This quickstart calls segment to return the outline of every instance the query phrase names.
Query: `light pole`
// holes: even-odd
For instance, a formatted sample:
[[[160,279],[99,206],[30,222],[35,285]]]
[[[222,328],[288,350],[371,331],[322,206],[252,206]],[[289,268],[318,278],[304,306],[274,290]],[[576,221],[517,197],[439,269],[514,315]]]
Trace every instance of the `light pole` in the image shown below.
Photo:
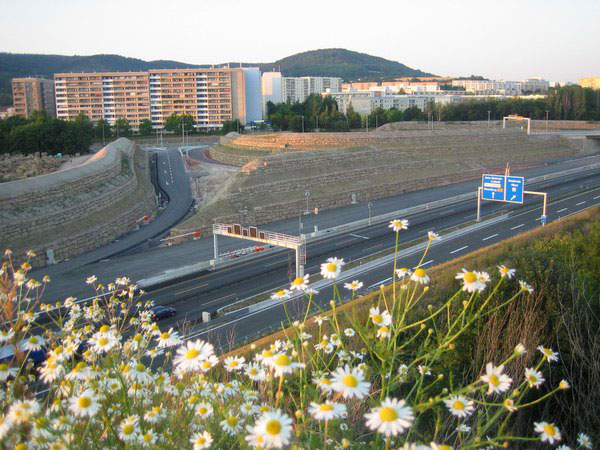
[[[317,133],[319,128],[318,123],[318,114],[316,117],[316,131]]]
[[[184,123],[181,124],[182,128],[182,145],[185,145],[185,141],[184,128]]]
[[[304,117],[302,114],[301,118],[302,116],[302,133],[306,132],[305,131],[304,124]]]
[[[105,143],[105,135],[104,120],[102,120],[102,132],[103,146],[107,145]]]
[[[491,111],[487,111],[488,113],[488,128],[490,128],[490,123]]]
[[[306,190],[305,192],[306,204],[306,214],[309,214],[309,203],[310,191]]]
[[[368,207],[368,224],[370,227],[371,223],[371,214],[372,202],[369,201],[367,205]]]
[[[548,124],[549,110],[546,110],[546,128],[545,126],[546,132],[548,132]]]

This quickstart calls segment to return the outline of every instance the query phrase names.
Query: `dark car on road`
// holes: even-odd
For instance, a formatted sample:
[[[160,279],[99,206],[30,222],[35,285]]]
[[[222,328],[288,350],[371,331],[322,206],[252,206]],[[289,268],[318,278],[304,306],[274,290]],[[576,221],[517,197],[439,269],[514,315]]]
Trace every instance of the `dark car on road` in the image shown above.
[[[176,314],[176,309],[171,307],[159,306],[155,306],[149,309],[152,319],[156,321],[175,316]]]

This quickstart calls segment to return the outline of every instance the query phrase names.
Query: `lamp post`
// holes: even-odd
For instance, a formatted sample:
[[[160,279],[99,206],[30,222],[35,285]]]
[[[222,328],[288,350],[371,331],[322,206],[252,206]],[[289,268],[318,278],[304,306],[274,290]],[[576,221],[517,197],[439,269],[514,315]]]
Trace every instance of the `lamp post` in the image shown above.
[[[367,205],[368,207],[368,224],[370,227],[371,223],[371,214],[372,202],[369,201]]]
[[[182,145],[185,145],[185,141],[184,128],[184,123],[181,124],[182,128]]]
[[[105,143],[105,135],[104,120],[102,120],[102,132],[103,146],[107,145]]]
[[[305,131],[304,124],[304,117],[302,114],[301,118],[302,116],[302,133],[306,132]]]
[[[488,115],[488,128],[490,128],[490,123],[491,111],[487,111]]]
[[[548,124],[549,110],[546,110],[546,125],[545,127],[547,133],[548,131]]]
[[[320,131],[319,130],[318,121],[318,114],[316,117],[316,132]]]

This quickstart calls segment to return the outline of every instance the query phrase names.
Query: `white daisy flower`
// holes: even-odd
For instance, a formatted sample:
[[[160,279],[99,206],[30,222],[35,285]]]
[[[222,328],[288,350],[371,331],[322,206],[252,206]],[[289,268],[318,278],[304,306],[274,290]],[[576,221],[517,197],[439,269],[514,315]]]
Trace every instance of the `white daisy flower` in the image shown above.
[[[284,289],[276,292],[271,295],[271,299],[278,300],[285,300],[289,298],[291,294],[290,290]]]
[[[523,291],[528,291],[531,295],[534,291],[533,287],[524,281],[523,280],[519,280],[520,289]]]
[[[331,379],[330,379],[325,376],[320,376],[318,377],[314,377],[312,380],[313,384],[315,384],[326,394],[330,394],[332,391],[332,383]]]
[[[521,356],[526,353],[526,350],[523,344],[520,343],[515,346],[514,352],[517,356]]]
[[[592,441],[590,437],[584,433],[579,433],[577,437],[577,441],[580,446],[587,449],[592,449]]]
[[[396,270],[396,274],[398,278],[403,278],[407,276],[411,276],[412,274],[412,272],[407,268],[401,268]]]
[[[474,402],[462,396],[457,396],[457,395],[444,400],[445,404],[450,411],[452,415],[459,417],[464,418],[471,414],[474,410]]]
[[[376,325],[380,327],[389,327],[392,322],[392,317],[390,313],[386,310],[380,312],[379,307],[372,307],[369,311],[369,316],[372,322]]]
[[[476,292],[474,291],[480,292],[485,288],[485,284],[482,284],[479,279],[477,272],[472,271],[468,271],[463,268],[455,277],[455,279],[459,279],[463,281],[463,285],[462,290],[471,293]]]
[[[212,357],[214,357],[214,349],[213,345],[201,340],[192,341],[188,341],[182,346],[178,348],[174,361],[174,365],[180,370],[184,372],[202,369],[203,362],[204,363]]]
[[[168,331],[160,333],[159,337],[157,338],[158,342],[157,348],[166,348],[176,346],[181,344],[182,340],[180,337],[178,332],[173,330],[171,327]]]
[[[2,363],[1,365],[0,363],[0,382],[4,382],[5,381],[10,377],[15,377],[19,371],[19,369],[15,367],[11,367],[7,365],[9,364]]]
[[[249,443],[254,442],[262,442],[262,447],[267,448],[281,448],[289,444],[292,431],[292,421],[290,417],[278,410],[264,413],[256,422],[255,427],[248,427],[249,435],[245,437]]]
[[[318,315],[314,317],[315,322],[319,325],[317,326],[322,326],[323,322],[328,321],[329,319],[329,317],[323,317],[319,315]]]
[[[333,258],[328,258],[325,263],[321,264],[321,274],[324,279],[336,279],[340,273],[342,268],[345,263],[344,263],[343,259]]]
[[[293,280],[290,285],[290,290],[293,291],[293,290],[304,291],[308,288],[309,279],[309,275],[307,274],[302,277],[298,277]]]
[[[498,270],[502,278],[506,278],[511,279],[514,277],[515,273],[515,269],[512,269],[508,268],[504,265],[500,265],[499,267],[498,265]]]
[[[370,412],[364,415],[367,420],[366,424],[370,429],[378,432],[388,437],[395,436],[402,433],[410,427],[414,419],[412,408],[406,405],[404,400],[386,398],[379,407],[372,408]]]
[[[157,439],[156,433],[151,429],[149,429],[144,433],[139,436],[139,444],[143,447],[152,447],[156,443]]]
[[[40,403],[36,400],[21,400],[13,403],[9,409],[5,420],[10,422],[14,424],[26,424],[35,416],[40,412],[41,408]]]
[[[496,367],[491,363],[486,364],[486,374],[481,377],[482,382],[489,384],[488,395],[499,392],[503,392],[509,389],[512,379],[506,375],[502,374],[504,367],[503,365]]]
[[[237,415],[235,415],[230,412],[226,418],[220,422],[220,425],[225,432],[231,435],[236,435],[242,428],[242,423]]]
[[[406,230],[407,229],[409,224],[408,220],[404,219],[397,219],[390,221],[389,228],[392,228],[394,232],[398,232],[402,230]]]
[[[533,368],[526,368],[525,371],[525,378],[529,386],[530,387],[534,387],[538,388],[545,380],[542,373],[538,371]]]
[[[312,401],[309,407],[309,413],[317,420],[323,420],[327,421],[335,419],[342,417],[342,415],[346,410],[346,405],[339,403],[331,402],[327,401],[320,404],[313,402]]]
[[[357,291],[357,290],[362,288],[363,287],[363,283],[357,280],[355,280],[350,283],[345,283],[344,286],[347,289],[353,291]]]
[[[213,408],[211,404],[207,402],[200,402],[196,407],[196,413],[199,417],[203,418],[207,418],[211,416],[213,413]]]
[[[410,279],[420,284],[427,284],[429,281],[429,277],[427,274],[426,270],[422,268],[417,268],[412,274]]]
[[[20,346],[24,352],[33,352],[41,350],[45,343],[45,340],[40,336],[35,335],[25,340],[21,341]]]
[[[348,337],[353,337],[356,333],[354,329],[352,328],[346,328],[344,331],[344,335]]]
[[[94,275],[90,275],[92,276],[87,277],[86,282],[88,284],[93,284],[97,281],[97,277]]]
[[[261,368],[259,364],[255,363],[250,363],[252,364],[248,364],[245,368],[245,373],[251,380],[256,381],[263,381],[266,379],[266,375],[265,371]]]
[[[561,440],[561,435],[559,429],[554,424],[545,422],[534,422],[535,431],[540,434],[541,440],[543,442],[548,442],[552,444]]]
[[[333,390],[342,394],[342,398],[351,398],[355,397],[361,399],[368,395],[370,384],[369,382],[365,381],[363,372],[357,368],[350,368],[347,364],[344,368],[338,367],[335,372],[332,373],[332,382],[331,386]]]
[[[47,384],[51,383],[58,379],[63,374],[65,370],[63,365],[58,363],[54,358],[49,358],[51,359],[46,360],[43,365],[40,369],[40,378]]]
[[[229,357],[224,360],[224,367],[227,371],[228,372],[232,372],[242,370],[244,369],[244,365],[245,359],[244,357]]]
[[[129,416],[120,424],[119,429],[119,436],[123,441],[128,442],[138,441],[139,428],[138,425],[138,420],[137,416]]]
[[[75,397],[71,398],[70,403],[70,409],[75,416],[82,417],[93,417],[97,413],[100,408],[97,397],[92,390],[88,389],[83,392]]]
[[[382,340],[390,336],[391,334],[390,329],[386,326],[382,326],[377,329],[377,335],[376,333],[377,338],[382,339]]]
[[[558,361],[558,353],[554,352],[551,348],[546,348],[542,346],[538,346],[537,348],[544,356],[549,363]]]
[[[274,371],[276,376],[278,377],[292,373],[296,369],[301,369],[305,367],[305,364],[301,363],[295,362],[285,353],[277,353],[273,358],[270,364],[271,367]]]
[[[440,235],[432,231],[429,231],[428,234],[428,239],[431,241],[440,240]]]
[[[204,432],[200,432],[193,434],[189,441],[193,444],[193,450],[198,450],[210,448],[213,441],[211,434],[207,431],[202,431]]]

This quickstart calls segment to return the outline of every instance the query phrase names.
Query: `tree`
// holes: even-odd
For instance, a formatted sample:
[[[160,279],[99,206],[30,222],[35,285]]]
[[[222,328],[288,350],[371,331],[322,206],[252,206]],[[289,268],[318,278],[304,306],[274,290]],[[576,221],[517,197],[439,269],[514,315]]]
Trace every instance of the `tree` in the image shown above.
[[[147,136],[152,134],[153,130],[152,123],[149,119],[144,119],[140,122],[139,127],[139,134],[143,136]]]
[[[167,131],[170,131],[176,133],[182,133],[182,123],[183,125],[183,129],[187,132],[192,131],[195,123],[192,116],[187,114],[179,115],[174,113],[169,116],[165,122],[164,127]]]
[[[349,105],[346,112],[346,115],[350,130],[351,129],[356,129],[361,128],[362,119],[359,113],[355,112],[352,106],[353,105]]]
[[[104,119],[100,119],[94,127],[94,137],[98,139],[102,139],[104,140],[110,138],[112,135],[112,130],[111,126],[108,121]]]
[[[124,118],[118,118],[115,122],[114,126],[117,137],[124,137],[131,136],[131,128],[129,122]]]
[[[229,120],[225,121],[221,129],[221,134],[225,135],[230,132],[243,132],[244,128],[244,127],[239,120],[239,119],[232,120],[234,121]]]
[[[292,131],[298,132],[302,132],[303,130],[303,123],[304,119],[303,116],[297,115],[293,115],[289,121],[289,129]]]

